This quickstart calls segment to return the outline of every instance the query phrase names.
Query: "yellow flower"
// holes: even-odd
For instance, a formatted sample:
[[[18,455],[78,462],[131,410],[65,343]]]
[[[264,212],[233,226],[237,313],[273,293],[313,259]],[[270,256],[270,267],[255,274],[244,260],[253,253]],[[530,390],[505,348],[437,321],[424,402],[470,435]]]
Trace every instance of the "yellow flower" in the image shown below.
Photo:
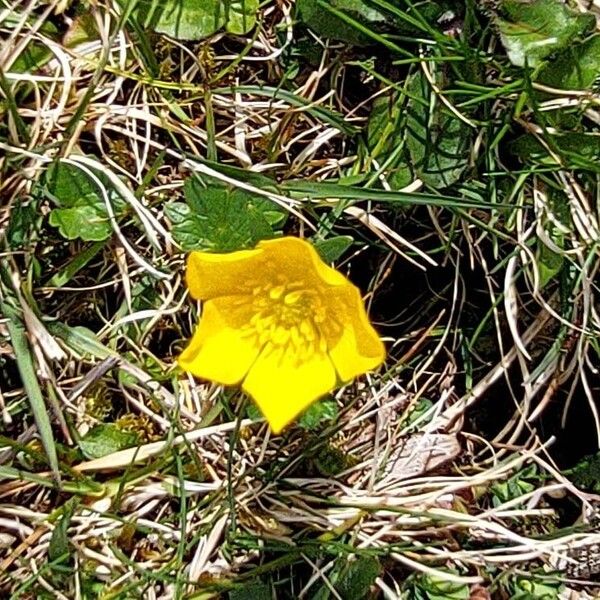
[[[369,321],[358,289],[341,274],[324,263],[310,243],[298,238],[285,237],[261,242],[255,249],[223,254],[192,252],[188,260],[186,277],[191,296],[204,301],[203,313],[198,327],[188,346],[179,357],[179,366],[198,377],[226,385],[242,383],[242,387],[256,402],[275,433],[279,432],[314,401],[334,388],[339,381],[345,382],[380,365],[386,356],[384,346]]]

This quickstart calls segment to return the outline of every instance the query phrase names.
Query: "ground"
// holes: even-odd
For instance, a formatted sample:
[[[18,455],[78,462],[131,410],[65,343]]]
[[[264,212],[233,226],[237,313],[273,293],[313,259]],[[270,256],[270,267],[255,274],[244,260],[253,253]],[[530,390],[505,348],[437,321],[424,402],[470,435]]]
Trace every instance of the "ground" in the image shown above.
[[[164,598],[294,599],[598,598],[600,465],[598,267],[598,196],[600,39],[597,2],[549,0],[439,1],[258,0],[50,0],[0,3],[0,487],[0,588],[3,598],[113,599]],[[184,374],[176,360],[194,331],[203,307],[189,296],[183,275],[189,251],[233,252],[282,235],[302,237],[360,289],[371,320],[387,347],[386,365],[339,388],[316,403],[280,435],[272,434],[254,405],[237,386],[224,387]]]

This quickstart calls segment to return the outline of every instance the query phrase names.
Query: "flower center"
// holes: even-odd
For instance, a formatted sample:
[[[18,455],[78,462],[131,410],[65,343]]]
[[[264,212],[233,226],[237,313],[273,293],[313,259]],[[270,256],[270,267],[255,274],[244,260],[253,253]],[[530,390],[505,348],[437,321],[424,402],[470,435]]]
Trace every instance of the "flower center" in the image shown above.
[[[259,344],[263,346],[269,344],[276,347],[283,348],[289,347],[302,356],[318,352],[325,352],[328,346],[322,334],[320,325],[325,321],[326,315],[324,304],[318,292],[307,288],[300,282],[294,282],[276,285],[256,287],[252,290],[252,302],[254,314],[250,321],[250,327],[257,336]]]

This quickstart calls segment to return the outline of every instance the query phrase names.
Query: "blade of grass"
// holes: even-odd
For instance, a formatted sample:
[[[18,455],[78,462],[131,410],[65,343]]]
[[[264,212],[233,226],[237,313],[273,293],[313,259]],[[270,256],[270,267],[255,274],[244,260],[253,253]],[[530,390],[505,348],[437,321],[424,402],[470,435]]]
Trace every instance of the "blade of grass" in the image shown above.
[[[488,205],[455,197],[423,193],[415,193],[369,189],[353,186],[348,186],[332,183],[292,180],[281,183],[282,190],[293,193],[306,195],[313,199],[319,199],[332,198],[359,201],[369,200],[409,205],[440,206],[452,208],[476,208],[481,210],[502,208],[515,208],[511,205],[496,204]]]
[[[49,416],[35,372],[35,366],[25,328],[20,319],[16,310],[5,302],[0,302],[0,309],[3,314],[8,317],[7,326],[21,379],[29,400],[34,419],[50,466],[57,484],[60,482],[59,466],[55,442]]]
[[[266,86],[244,85],[212,89],[213,94],[228,94],[236,92],[272,98],[274,100],[280,99],[294,106],[301,108],[306,108],[306,111],[313,116],[338,129],[342,132],[348,135],[355,135],[359,130],[355,127],[350,125],[344,120],[343,116],[336,112],[317,105],[304,98],[286,90]]]
[[[65,285],[83,268],[92,260],[105,245],[105,241],[93,243],[76,255],[59,271],[54,274],[48,282],[46,286],[53,287],[61,287]]]

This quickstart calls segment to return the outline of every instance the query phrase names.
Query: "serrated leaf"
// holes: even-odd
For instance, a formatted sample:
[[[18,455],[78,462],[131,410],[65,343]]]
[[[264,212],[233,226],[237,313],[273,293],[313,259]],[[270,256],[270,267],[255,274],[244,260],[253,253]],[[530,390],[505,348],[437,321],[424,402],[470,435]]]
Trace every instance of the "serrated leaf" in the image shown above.
[[[325,240],[321,240],[315,243],[314,246],[324,262],[333,263],[351,246],[354,241],[351,236],[335,236]]]
[[[121,430],[116,425],[108,423],[98,425],[90,430],[78,443],[82,452],[87,459],[101,458],[112,453],[135,446],[139,440],[138,436],[134,433]]]
[[[339,413],[338,404],[333,400],[324,399],[316,402],[309,406],[302,414],[298,420],[298,426],[306,430],[312,431],[327,423],[336,419]]]
[[[594,35],[583,42],[567,48],[553,61],[543,68],[537,80],[548,86],[560,89],[577,90],[591,90],[600,76],[600,35]]]
[[[167,217],[171,222],[173,226],[173,235],[175,240],[181,247],[184,251],[188,251],[203,248],[202,239],[204,234],[203,223],[206,219],[203,215],[195,214],[187,204],[180,202],[173,202],[165,205],[165,213]]]
[[[566,47],[577,37],[582,37],[594,29],[595,19],[591,13],[583,13],[571,8],[561,0],[504,0],[500,6],[500,15],[497,20],[502,42],[512,63],[517,66],[537,66],[541,60]]]
[[[259,196],[255,196],[242,190],[229,188],[214,184],[207,184],[198,178],[193,177],[187,180],[184,188],[187,204],[179,203],[172,203],[166,206],[166,213],[173,225],[173,235],[178,244],[186,251],[199,249],[216,252],[228,252],[253,247],[261,240],[273,237],[275,224],[280,224],[285,218],[285,214],[278,211],[273,203]]]
[[[457,182],[467,166],[471,132],[468,126],[445,107],[436,99],[433,110],[431,109],[432,91],[429,83],[422,72],[418,72],[409,79],[407,92],[410,98],[408,107],[406,143],[412,166],[419,178],[432,187],[437,189],[447,187]]]

